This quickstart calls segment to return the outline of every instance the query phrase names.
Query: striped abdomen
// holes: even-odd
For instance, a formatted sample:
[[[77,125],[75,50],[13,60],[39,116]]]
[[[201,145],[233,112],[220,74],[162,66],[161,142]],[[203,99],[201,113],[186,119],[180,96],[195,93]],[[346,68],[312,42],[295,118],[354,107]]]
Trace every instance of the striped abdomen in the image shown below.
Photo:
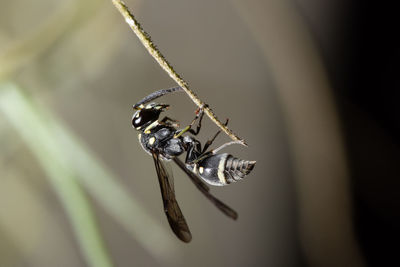
[[[255,165],[256,161],[250,161],[237,158],[234,157],[230,155],[228,155],[226,161],[224,173],[225,175],[226,183],[228,184],[242,179],[251,172]]]
[[[187,167],[200,176],[203,180],[212,185],[221,186],[229,184],[237,181],[242,179],[251,172],[255,165],[256,161],[252,161],[244,160],[236,158],[229,154],[225,153],[219,154],[212,155],[206,158],[199,162],[197,166],[193,169],[191,165]]]

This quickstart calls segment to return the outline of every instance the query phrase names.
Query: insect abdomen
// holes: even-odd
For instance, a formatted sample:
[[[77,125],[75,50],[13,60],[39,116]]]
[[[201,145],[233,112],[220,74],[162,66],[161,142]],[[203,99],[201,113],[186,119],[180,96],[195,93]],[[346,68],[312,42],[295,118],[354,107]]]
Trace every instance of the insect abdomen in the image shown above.
[[[224,172],[227,185],[228,184],[242,179],[251,172],[255,165],[256,161],[250,161],[237,158],[234,157],[230,155],[229,154],[226,160],[225,168]]]
[[[224,153],[222,154],[216,154],[208,157],[203,160],[199,163],[198,170],[196,170],[201,178],[208,183],[212,185],[221,186],[229,184],[235,182],[244,178],[248,174],[249,174],[254,167],[256,162],[255,161],[241,160],[243,159],[236,158],[229,154]]]

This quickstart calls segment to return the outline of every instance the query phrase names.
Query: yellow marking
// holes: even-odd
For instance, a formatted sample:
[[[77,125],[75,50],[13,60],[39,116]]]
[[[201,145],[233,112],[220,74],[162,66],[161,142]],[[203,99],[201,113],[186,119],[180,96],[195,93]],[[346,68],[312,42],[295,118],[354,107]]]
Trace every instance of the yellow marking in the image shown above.
[[[194,173],[197,173],[197,164],[195,164],[193,170]]]
[[[147,134],[151,133],[151,129],[158,125],[159,125],[159,121],[157,120],[155,121],[145,128],[145,129],[144,133]]]
[[[149,109],[153,107],[153,105],[152,104],[148,104],[146,107],[146,109]]]
[[[156,137],[151,137],[149,140],[149,144],[152,145],[153,145],[156,139],[154,138]]]
[[[199,173],[202,174],[203,174],[204,170],[204,168],[202,167],[199,168]]]
[[[219,179],[222,185],[223,185],[227,184],[226,179],[224,175],[225,165],[227,156],[226,156],[222,158],[221,157],[218,167],[218,173],[217,171],[218,177]]]

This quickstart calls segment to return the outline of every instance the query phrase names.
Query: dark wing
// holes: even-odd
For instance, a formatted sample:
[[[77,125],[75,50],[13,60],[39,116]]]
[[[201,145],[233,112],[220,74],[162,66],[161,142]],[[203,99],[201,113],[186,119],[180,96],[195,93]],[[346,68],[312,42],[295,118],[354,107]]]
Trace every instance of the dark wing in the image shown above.
[[[173,231],[179,239],[185,242],[190,242],[192,238],[189,228],[176,200],[173,186],[172,177],[169,176],[167,171],[164,165],[160,159],[158,153],[153,152],[152,154],[156,169],[160,186],[163,203],[165,212],[169,223]]]
[[[178,158],[176,157],[173,159],[178,166],[188,175],[191,180],[200,191],[219,209],[226,215],[231,218],[235,220],[239,217],[238,216],[237,212],[232,209],[221,201],[212,195],[209,191],[209,187],[196,175],[186,168],[186,165]]]

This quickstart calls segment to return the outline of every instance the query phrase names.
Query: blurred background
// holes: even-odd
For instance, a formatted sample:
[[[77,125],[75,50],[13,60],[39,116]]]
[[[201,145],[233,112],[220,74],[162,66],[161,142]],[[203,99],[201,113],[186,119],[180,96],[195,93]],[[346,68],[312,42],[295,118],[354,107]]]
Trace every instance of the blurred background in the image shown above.
[[[174,236],[163,213],[161,197],[152,159],[140,148],[136,132],[131,128],[132,104],[155,90],[176,85],[148,54],[110,1],[25,1],[18,0],[0,2],[0,266],[377,266],[398,266],[399,185],[399,77],[395,71],[399,58],[399,41],[395,41],[396,25],[395,8],[389,4],[372,6],[362,1],[269,0],[179,1],[125,1],[168,60],[190,85],[200,98],[211,106],[220,119],[230,118],[229,127],[248,142],[249,147],[231,146],[225,150],[243,159],[258,160],[255,169],[244,181],[222,188],[212,188],[212,193],[239,212],[239,220],[233,221],[222,214],[201,195],[182,172],[173,166],[177,198],[193,235],[192,243],[184,244]],[[192,120],[196,107],[183,92],[159,99],[171,105],[168,116],[179,120],[183,126]],[[206,117],[199,139],[205,141],[218,130]],[[215,146],[230,139],[221,134]]]

